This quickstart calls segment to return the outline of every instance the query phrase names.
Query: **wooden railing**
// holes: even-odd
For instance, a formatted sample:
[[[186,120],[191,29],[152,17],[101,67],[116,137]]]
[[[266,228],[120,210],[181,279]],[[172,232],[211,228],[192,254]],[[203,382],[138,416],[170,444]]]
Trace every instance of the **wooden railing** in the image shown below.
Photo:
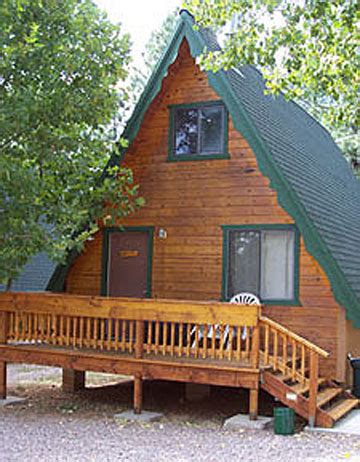
[[[258,331],[259,307],[232,305],[214,302],[190,302],[170,300],[154,300],[77,296],[73,295],[41,293],[2,293],[0,297],[0,312],[7,312],[8,324],[6,339],[10,343],[24,343],[36,345],[49,345],[129,354],[139,358],[148,355],[177,358],[237,361],[257,369],[259,364]]]
[[[300,336],[288,330],[288,329],[268,318],[261,316],[259,324],[260,332],[260,360],[263,367],[270,367],[275,371],[280,371],[284,377],[293,382],[297,382],[298,392],[307,391],[309,398],[309,422],[315,422],[319,374],[319,358],[322,357],[326,358],[330,355],[324,350]]]

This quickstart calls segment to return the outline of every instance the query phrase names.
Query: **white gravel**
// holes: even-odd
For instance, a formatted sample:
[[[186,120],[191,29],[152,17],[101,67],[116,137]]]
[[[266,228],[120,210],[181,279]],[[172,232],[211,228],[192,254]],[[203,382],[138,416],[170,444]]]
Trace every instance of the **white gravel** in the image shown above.
[[[274,435],[272,431],[225,431],[220,427],[224,417],[219,410],[214,411],[214,418],[209,417],[214,406],[236,408],[234,402],[222,406],[221,399],[203,403],[203,409],[199,404],[175,406],[168,393],[162,397],[153,395],[146,407],[165,413],[161,421],[146,425],[118,423],[111,417],[117,412],[128,407],[131,396],[131,390],[128,384],[115,396],[114,388],[87,391],[76,396],[63,393],[57,384],[39,382],[16,387],[16,375],[12,370],[11,391],[15,394],[28,397],[28,403],[0,409],[0,461],[73,461],[177,461],[244,461],[290,461],[360,461],[360,438],[356,437],[325,434],[308,434],[301,431],[292,436]]]

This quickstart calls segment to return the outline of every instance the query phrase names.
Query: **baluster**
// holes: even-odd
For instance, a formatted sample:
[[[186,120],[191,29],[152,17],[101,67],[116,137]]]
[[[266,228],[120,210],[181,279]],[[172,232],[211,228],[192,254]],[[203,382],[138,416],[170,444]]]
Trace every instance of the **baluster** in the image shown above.
[[[134,338],[134,321],[130,320],[132,321],[128,321],[129,323],[129,352],[131,353],[133,352]]]
[[[195,358],[198,358],[199,352],[199,325],[197,324],[195,324],[195,329],[194,327],[195,335]]]
[[[179,341],[178,356],[180,357],[182,356],[183,344],[183,323],[180,323],[179,330]]]
[[[268,365],[269,361],[269,339],[270,331],[269,326],[267,323],[265,326],[265,343],[264,360],[264,364],[265,366]]]
[[[135,358],[139,359],[142,358],[143,354],[144,338],[144,322],[142,321],[136,321],[136,331],[135,352]]]
[[[93,325],[94,329],[93,336],[94,336],[93,341],[93,348],[96,349],[98,348],[98,342],[99,324],[99,320],[98,318],[94,318]]]
[[[245,331],[245,355],[248,360],[250,357],[250,341],[251,329],[247,326],[244,327]]]
[[[105,320],[102,318],[100,318],[100,349],[103,350],[104,348],[105,329]]]
[[[52,339],[52,344],[55,345],[56,345],[57,341],[57,319],[56,315],[52,315],[51,325],[52,333],[51,335]]]
[[[233,326],[229,326],[229,331],[228,348],[228,358],[231,362],[232,359],[233,351],[233,342],[234,332],[234,328]]]
[[[166,321],[163,326],[163,355],[166,355],[167,348],[167,344],[168,328],[168,324]]]
[[[8,339],[13,340],[14,334],[14,312],[10,312],[9,317],[9,326]]]
[[[23,333],[22,337],[24,337],[20,340],[26,341],[27,340],[28,332],[28,317],[25,312],[24,314],[23,312],[22,316],[23,322],[22,329]]]
[[[155,326],[155,346],[154,348],[155,354],[158,354],[159,350],[160,330],[160,322],[158,321],[156,321]]]
[[[119,342],[120,326],[120,320],[115,320],[115,340],[114,347],[115,351],[118,351],[119,346]]]
[[[211,347],[211,355],[212,359],[215,359],[216,357],[216,325],[214,324],[212,324],[212,330]]]
[[[283,371],[285,375],[287,368],[287,336],[284,334],[282,337],[283,347],[282,351],[283,361]]]
[[[33,316],[34,316],[34,324],[33,322],[34,330],[34,334],[33,338],[36,344],[37,342],[38,344],[38,314],[35,313]]]
[[[186,328],[186,357],[190,357],[191,349],[191,324],[187,323]]]
[[[274,370],[277,370],[278,360],[278,332],[275,330],[273,330],[274,338],[274,344],[273,349],[274,347],[273,354],[273,364]]]
[[[303,345],[301,345],[301,378],[304,384],[305,384],[306,381],[305,376],[305,369],[306,355],[305,346]]]
[[[295,340],[292,340],[292,369],[291,374],[292,380],[295,380],[296,374],[296,362],[297,350],[297,346]]]
[[[224,355],[224,325],[220,325],[219,328],[220,332],[219,355],[220,359],[223,359]]]
[[[175,323],[172,322],[171,325],[171,337],[170,352],[171,356],[174,356],[174,352],[175,338]]]
[[[108,318],[107,321],[107,341],[106,345],[107,351],[110,351],[111,349],[112,338],[113,324],[113,320]]]
[[[236,335],[237,333],[236,348],[237,360],[240,361],[241,359],[241,329],[243,329],[239,326],[237,326]]]
[[[81,348],[83,347],[84,333],[84,319],[85,318],[81,317],[79,319],[79,338],[77,343],[78,343],[79,348]]]
[[[126,348],[126,325],[127,321],[126,320],[122,320],[122,327],[121,344],[121,351],[124,352],[125,352]]]
[[[205,359],[207,358],[207,349],[208,337],[208,333],[209,329],[208,328],[208,324],[205,324],[204,327],[203,345],[203,352],[202,356],[204,360]]]
[[[60,325],[59,340],[59,344],[62,345],[63,345],[64,337],[64,317],[62,314],[60,317]],[[43,332],[41,328],[41,337],[43,340]]]
[[[257,325],[255,326],[254,326],[252,330],[251,351],[251,359],[252,367],[256,369],[259,367],[259,355],[260,339],[260,335],[259,326]]]
[[[70,334],[71,320],[70,316],[67,316],[66,319],[66,346],[70,346]],[[49,336],[50,330],[50,317],[48,314],[47,323],[48,330],[47,332],[47,336]]]
[[[14,340],[17,341],[19,340],[19,315],[16,311],[15,313],[15,318],[14,335]]]
[[[75,347],[77,346],[77,335],[78,319],[79,318],[75,317],[73,319],[73,343],[72,341],[73,347]]]
[[[148,328],[147,349],[147,353],[150,353],[152,348],[152,321],[148,321]]]
[[[30,312],[27,316],[27,340],[30,341],[31,341],[32,337],[32,315]]]
[[[91,319],[92,318],[88,317],[86,319],[86,346],[89,348],[91,345]]]

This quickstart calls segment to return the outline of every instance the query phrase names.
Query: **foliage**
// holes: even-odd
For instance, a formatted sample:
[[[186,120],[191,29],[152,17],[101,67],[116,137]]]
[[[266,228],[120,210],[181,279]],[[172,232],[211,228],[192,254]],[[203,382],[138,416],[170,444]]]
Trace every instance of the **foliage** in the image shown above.
[[[126,77],[126,67],[129,60],[127,35],[123,35],[90,0],[3,0],[0,5],[0,214],[0,281],[8,281],[17,276],[26,262],[39,251],[44,251],[60,262],[72,248],[80,248],[86,239],[97,230],[98,221],[103,215],[109,223],[137,208],[143,201],[137,197],[137,188],[134,184],[131,171],[115,167],[109,168],[106,177],[102,174],[114,145],[108,135],[108,125],[117,111],[120,99],[125,101],[127,94],[115,86]]]
[[[340,133],[341,144],[343,148],[351,144],[348,152],[354,163],[360,163],[360,156],[353,147],[358,141],[357,129],[358,125],[359,57],[357,53],[359,36],[358,27],[360,17],[356,2],[352,0],[334,0],[330,1],[310,0],[187,0],[187,5],[195,15],[198,23],[204,27],[209,27],[218,31],[231,23],[232,27],[226,37],[221,51],[207,54],[202,61],[206,68],[217,71],[220,67],[227,68],[246,63],[255,65],[261,69],[265,77],[269,91],[275,93],[282,91],[287,97],[306,102],[309,110],[336,136]]]
[[[153,31],[150,36],[149,40],[146,45],[143,54],[144,61],[143,62],[144,66],[142,69],[136,68],[133,69],[131,79],[131,89],[132,105],[135,105],[142,93],[145,87],[147,82],[155,68],[155,67],[162,55],[173,34],[179,17],[177,10],[173,10],[164,20],[159,29]]]

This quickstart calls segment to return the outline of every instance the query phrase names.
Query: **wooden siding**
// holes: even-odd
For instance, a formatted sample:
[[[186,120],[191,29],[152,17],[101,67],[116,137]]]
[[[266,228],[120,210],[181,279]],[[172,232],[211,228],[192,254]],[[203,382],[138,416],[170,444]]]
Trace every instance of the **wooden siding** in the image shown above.
[[[126,154],[125,164],[133,169],[135,178],[141,187],[141,194],[146,200],[146,206],[122,223],[127,226],[155,226],[152,283],[152,297],[203,300],[219,300],[221,296],[222,274],[222,248],[223,234],[221,225],[294,223],[292,219],[278,204],[276,194],[269,186],[269,180],[260,173],[255,156],[246,140],[236,131],[229,119],[229,147],[230,159],[181,162],[168,162],[169,105],[204,101],[219,100],[218,96],[208,84],[207,78],[190,56],[188,46],[185,41],[181,46],[178,58],[171,66],[160,91],[148,110],[135,140]],[[342,316],[342,310],[334,300],[328,279],[316,261],[307,252],[301,238],[300,273],[300,298],[302,306],[267,306],[263,313],[330,352],[331,356],[321,368],[323,375],[341,380],[344,378],[343,357],[337,361],[340,335],[338,323]],[[67,278],[67,292],[96,295],[100,293],[102,256],[102,233],[98,233],[72,267]],[[167,239],[161,240],[156,236],[160,227],[167,230]]]

